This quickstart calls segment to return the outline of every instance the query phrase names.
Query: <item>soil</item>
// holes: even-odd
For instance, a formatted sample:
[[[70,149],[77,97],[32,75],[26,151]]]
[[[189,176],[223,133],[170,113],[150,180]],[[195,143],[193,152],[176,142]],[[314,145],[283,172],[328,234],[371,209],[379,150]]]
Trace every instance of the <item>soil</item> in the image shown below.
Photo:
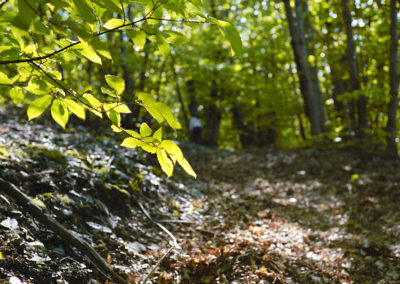
[[[118,273],[133,283],[219,283],[400,283],[400,169],[386,159],[373,154],[363,155],[347,149],[301,149],[293,150],[263,149],[241,150],[212,149],[187,142],[179,142],[180,146],[198,175],[198,179],[193,179],[178,168],[170,180],[164,176],[154,157],[136,150],[119,147],[120,137],[106,130],[101,134],[84,126],[73,126],[65,131],[53,124],[27,123],[11,119],[3,112],[1,116],[0,135],[0,176],[19,187],[56,220],[72,232],[92,245]],[[16,202],[0,190],[0,283],[108,283],[112,283],[78,251],[22,210]]]

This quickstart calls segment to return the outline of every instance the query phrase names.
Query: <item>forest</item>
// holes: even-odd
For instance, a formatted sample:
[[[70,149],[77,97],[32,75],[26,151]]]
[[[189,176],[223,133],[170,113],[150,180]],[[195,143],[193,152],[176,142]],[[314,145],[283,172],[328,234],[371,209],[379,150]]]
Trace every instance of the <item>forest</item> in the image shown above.
[[[400,279],[400,180],[398,147],[399,37],[398,21],[400,2],[395,0],[132,0],[0,0],[0,283],[398,283]]]

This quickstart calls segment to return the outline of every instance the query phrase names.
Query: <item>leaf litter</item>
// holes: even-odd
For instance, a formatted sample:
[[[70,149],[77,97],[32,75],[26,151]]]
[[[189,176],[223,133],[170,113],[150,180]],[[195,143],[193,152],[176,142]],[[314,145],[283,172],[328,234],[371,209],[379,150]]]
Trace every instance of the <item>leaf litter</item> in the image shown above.
[[[363,156],[347,149],[302,149],[294,150],[258,149],[239,151],[211,149],[185,142],[179,144],[198,175],[196,181],[178,169],[171,179],[165,178],[154,157],[133,150],[121,148],[111,132],[100,136],[85,126],[78,126],[66,132],[53,125],[24,123],[4,118],[0,131],[0,176],[17,185],[68,229],[88,242],[121,274],[134,283],[140,283],[147,275],[149,283],[398,283],[400,279],[400,219],[398,208],[400,197],[400,175],[397,169],[387,161],[371,154]],[[0,279],[36,283],[106,283],[106,279],[77,251],[16,206],[13,200],[0,192]],[[161,223],[176,238],[178,246],[165,256],[172,244],[170,237],[151,221]],[[148,212],[150,219],[143,214],[140,205]]]

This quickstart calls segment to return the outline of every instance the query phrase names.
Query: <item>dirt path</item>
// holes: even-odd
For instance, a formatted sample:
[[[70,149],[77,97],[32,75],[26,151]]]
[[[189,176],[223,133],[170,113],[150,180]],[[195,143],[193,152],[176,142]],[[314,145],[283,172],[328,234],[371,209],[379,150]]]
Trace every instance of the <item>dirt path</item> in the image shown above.
[[[354,154],[336,151],[330,152],[304,151],[286,152],[282,151],[218,152],[206,149],[190,156],[190,160],[194,162],[200,179],[192,186],[203,189],[204,196],[193,202],[198,208],[199,216],[195,218],[187,217],[194,223],[182,225],[177,234],[182,244],[184,253],[177,252],[163,267],[168,271],[161,278],[178,280],[182,276],[185,283],[259,283],[263,280],[268,283],[396,283],[399,279],[400,264],[399,221],[399,174],[382,160],[361,161]]]
[[[49,126],[25,124],[3,118],[5,122],[0,127],[0,176],[19,187],[54,218],[68,229],[89,243],[122,275],[134,283],[140,283],[155,268],[148,280],[153,283],[400,283],[400,172],[386,161],[371,157],[360,159],[355,153],[336,150],[323,151],[311,150],[282,151],[275,150],[233,151],[210,149],[182,143],[184,152],[200,177],[196,181],[177,169],[171,179],[166,179],[152,157],[119,147],[118,140],[113,140],[111,135],[96,136],[86,129],[64,132]],[[15,277],[26,283],[105,283],[106,278],[93,267],[82,254],[21,210],[13,200],[0,191],[0,283]],[[180,249],[174,249],[158,266],[157,263],[171,246],[170,237],[146,217],[139,205],[145,208],[152,218],[164,226],[176,237]]]

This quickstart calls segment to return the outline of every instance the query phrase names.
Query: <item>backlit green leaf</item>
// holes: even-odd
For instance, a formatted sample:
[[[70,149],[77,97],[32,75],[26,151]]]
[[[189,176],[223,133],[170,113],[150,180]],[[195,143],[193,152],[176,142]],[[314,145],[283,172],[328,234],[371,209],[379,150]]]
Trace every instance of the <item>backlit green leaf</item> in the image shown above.
[[[140,127],[140,130],[139,131],[141,136],[144,137],[150,136],[152,134],[152,130],[151,129],[147,124],[148,123],[142,123]]]
[[[81,38],[81,42],[78,46],[79,50],[80,53],[88,59],[93,62],[101,65],[102,63],[102,61],[100,57],[95,51],[92,47],[92,46],[87,43],[89,42],[83,41]]]
[[[175,119],[170,109],[166,104],[161,102],[157,102],[155,106],[155,107],[161,114],[165,119],[170,126],[171,127],[175,129],[181,129],[181,124],[177,121]]]
[[[10,90],[10,96],[13,102],[16,104],[22,103],[24,99],[24,95],[22,90],[23,89],[19,87],[15,87]]]
[[[128,30],[127,33],[128,37],[132,40],[134,44],[142,50],[143,50],[144,47],[146,42],[146,34],[144,31],[140,30]]]
[[[148,111],[150,115],[160,123],[164,121],[164,118],[158,109],[155,108],[157,101],[150,95],[146,93],[138,93],[138,98],[141,102],[143,107]]]
[[[96,19],[92,9],[88,1],[86,0],[72,0],[74,6],[73,6],[76,10],[78,14],[79,17],[86,22],[90,23],[94,23]]]
[[[74,101],[70,99],[66,99],[64,100],[63,101],[64,105],[74,114],[78,117],[83,120],[85,120],[85,108],[79,104]]]
[[[165,150],[171,158],[175,158],[176,160],[185,171],[187,173],[192,176],[196,178],[197,176],[196,174],[187,160],[185,159],[181,150],[173,141],[169,140],[163,140],[159,146],[159,147]]]
[[[161,127],[156,131],[154,132],[153,137],[154,138],[158,140],[158,141],[162,141],[162,129]]]
[[[115,90],[118,95],[122,94],[125,88],[125,80],[122,78],[117,76],[111,75],[105,75],[105,79],[107,83],[111,88]]]
[[[157,158],[160,165],[162,169],[167,175],[169,177],[172,175],[174,166],[171,160],[169,159],[167,154],[165,150],[159,149],[158,148],[156,152],[157,154]]]
[[[9,78],[8,77],[6,74],[0,71],[0,84],[12,84],[12,80]]]
[[[64,128],[68,120],[69,116],[68,110],[65,108],[61,100],[58,99],[54,99],[51,108],[51,114],[55,122],[59,123],[58,124]]]
[[[105,28],[110,30],[121,26],[124,25],[124,21],[121,19],[117,19],[113,18],[115,19],[111,19],[107,21],[104,25]]]
[[[45,95],[33,101],[29,106],[27,110],[28,119],[30,120],[35,118],[41,115],[46,109],[50,104],[53,97],[50,95]]]
[[[103,104],[105,111],[113,110],[119,113],[131,113],[131,112],[128,106],[124,104],[118,103],[111,103],[107,104]]]
[[[230,44],[232,49],[237,57],[242,55],[242,43],[239,32],[236,29],[233,25],[228,22],[220,20],[214,18],[210,18],[211,22],[217,24],[222,32],[228,40]]]
[[[168,57],[168,56],[170,52],[170,47],[168,43],[163,36],[159,33],[156,36],[157,45],[161,53],[164,57]]]
[[[139,146],[140,146],[139,140],[134,138],[129,137],[125,139],[124,139],[122,143],[121,142],[121,146],[127,147],[130,148],[135,148]]]
[[[112,122],[116,127],[120,127],[121,125],[121,117],[120,113],[115,111],[116,110],[111,110],[107,113],[109,117]]]

